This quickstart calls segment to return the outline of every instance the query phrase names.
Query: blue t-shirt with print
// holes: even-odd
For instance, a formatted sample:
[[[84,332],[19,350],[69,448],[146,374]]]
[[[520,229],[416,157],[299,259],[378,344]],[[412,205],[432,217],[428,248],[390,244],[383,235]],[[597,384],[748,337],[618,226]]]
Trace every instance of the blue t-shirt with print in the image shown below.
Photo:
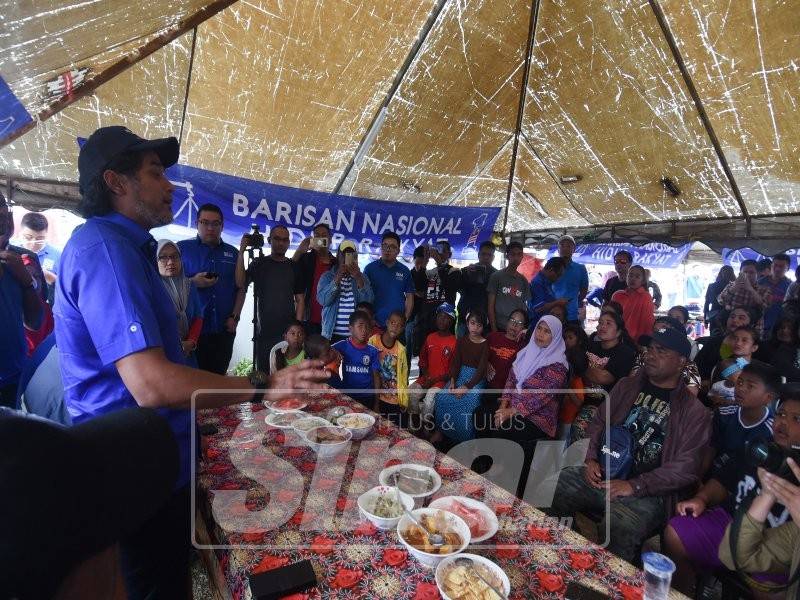
[[[371,345],[357,346],[349,338],[338,342],[332,346],[342,355],[342,375],[341,390],[370,390],[374,388],[372,373],[380,371],[379,354],[378,349]]]

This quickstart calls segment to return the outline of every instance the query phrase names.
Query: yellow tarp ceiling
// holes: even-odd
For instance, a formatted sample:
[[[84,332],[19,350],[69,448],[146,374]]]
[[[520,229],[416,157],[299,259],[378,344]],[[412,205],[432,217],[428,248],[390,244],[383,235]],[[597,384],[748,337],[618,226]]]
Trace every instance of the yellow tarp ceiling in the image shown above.
[[[76,139],[100,126],[120,123],[145,136],[179,136],[184,164],[278,184],[380,199],[423,203],[506,207],[497,227],[513,233],[599,225],[768,216],[800,213],[800,11],[793,0],[420,0],[347,2],[338,0],[260,0],[210,3],[206,0],[93,0],[77,2],[1,2],[0,75],[32,115],[48,109],[46,82],[71,69],[91,68],[88,81],[126,57],[133,65],[0,149],[0,173],[37,179],[76,181]],[[139,48],[157,47],[164,32],[182,35],[139,61]],[[668,194],[660,180],[671,177],[681,193]],[[578,175],[580,181],[564,184],[560,178]]]

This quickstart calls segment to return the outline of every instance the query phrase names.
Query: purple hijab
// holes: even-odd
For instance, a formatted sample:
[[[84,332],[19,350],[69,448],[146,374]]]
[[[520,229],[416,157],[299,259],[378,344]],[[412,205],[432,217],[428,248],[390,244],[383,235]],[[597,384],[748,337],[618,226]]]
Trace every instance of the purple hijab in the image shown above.
[[[541,348],[536,345],[534,333],[526,347],[519,352],[512,366],[517,382],[517,390],[521,390],[523,382],[536,372],[540,368],[558,363],[563,364],[568,370],[569,368],[565,353],[565,344],[562,333],[562,322],[553,315],[543,315],[539,322],[544,322],[550,329],[552,336],[552,340],[548,347]]]

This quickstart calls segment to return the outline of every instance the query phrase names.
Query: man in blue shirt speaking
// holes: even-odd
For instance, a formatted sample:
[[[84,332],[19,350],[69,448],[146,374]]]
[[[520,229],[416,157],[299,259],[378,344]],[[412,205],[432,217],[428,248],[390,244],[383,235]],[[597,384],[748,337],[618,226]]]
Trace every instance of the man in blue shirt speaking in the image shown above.
[[[172,500],[142,528],[121,543],[121,556],[129,599],[189,597],[190,503],[190,406],[194,391],[226,389],[235,393],[197,395],[196,408],[211,408],[255,399],[254,388],[297,389],[313,387],[325,378],[322,361],[308,361],[283,370],[269,379],[257,372],[250,377],[227,377],[185,366],[174,307],[156,268],[156,243],[148,229],[172,222],[172,185],[165,175],[165,168],[178,162],[179,146],[175,138],[146,141],[122,126],[100,128],[89,137],[79,154],[80,213],[89,220],[74,233],[63,251],[55,305],[56,334],[67,406],[74,424],[124,408],[138,406],[154,408],[167,419],[179,446],[180,470]]]

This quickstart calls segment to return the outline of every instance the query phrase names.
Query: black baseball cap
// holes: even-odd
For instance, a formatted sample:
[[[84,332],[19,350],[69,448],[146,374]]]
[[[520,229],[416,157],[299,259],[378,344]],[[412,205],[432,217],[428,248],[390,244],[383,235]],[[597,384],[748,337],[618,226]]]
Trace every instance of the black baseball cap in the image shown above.
[[[0,408],[0,521],[0,597],[40,598],[52,597],[66,576],[83,561],[137,530],[168,501],[178,474],[179,456],[175,438],[166,420],[152,409],[130,408],[108,414],[69,428],[35,417]]]
[[[675,329],[665,324],[663,325],[659,324],[652,335],[642,335],[639,339],[639,345],[644,346],[649,346],[654,340],[662,346],[678,353],[688,359],[691,354],[691,345],[685,333]]]
[[[125,152],[153,151],[158,154],[163,166],[167,168],[177,163],[179,155],[179,143],[175,137],[147,140],[137,135],[125,126],[110,126],[97,129],[86,141],[80,149],[78,161],[79,177],[79,186],[81,193],[85,192],[90,184],[103,172],[112,159]]]

